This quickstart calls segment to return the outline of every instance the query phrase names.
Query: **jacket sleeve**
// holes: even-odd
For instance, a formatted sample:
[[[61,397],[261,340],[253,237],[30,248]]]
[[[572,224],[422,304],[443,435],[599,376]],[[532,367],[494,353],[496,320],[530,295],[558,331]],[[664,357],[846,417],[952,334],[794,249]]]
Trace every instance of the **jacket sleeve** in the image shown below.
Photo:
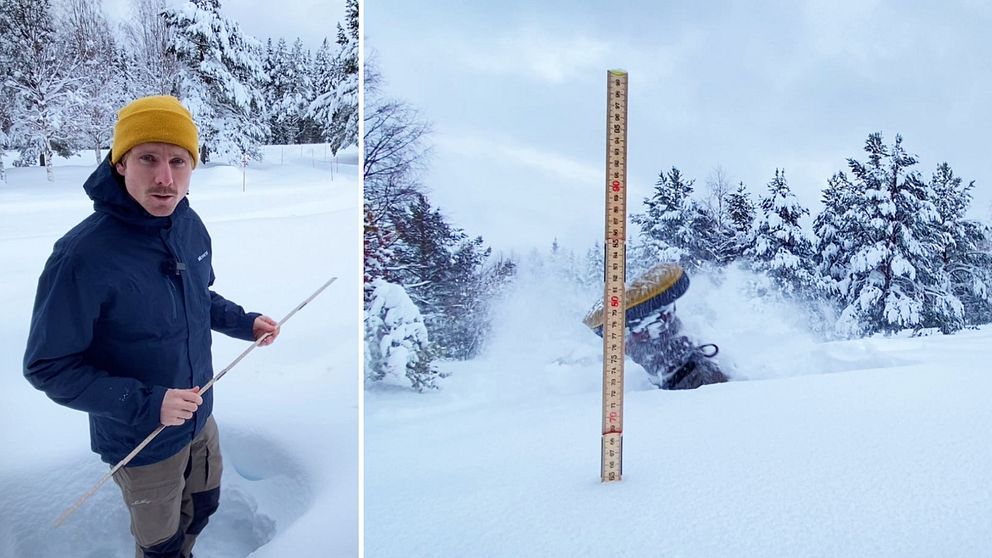
[[[210,289],[211,310],[210,308],[211,329],[232,337],[248,341],[254,341],[253,326],[255,319],[262,314],[251,312],[247,312],[240,306],[226,299]],[[211,267],[209,286],[213,285],[215,278],[214,272]]]
[[[39,281],[23,364],[25,377],[35,387],[59,404],[97,416],[110,418],[123,423],[152,430],[160,424],[161,405],[166,391],[165,387],[147,385],[133,378],[117,376],[86,363],[84,356],[92,341],[104,296],[73,258],[57,250],[48,260]]]

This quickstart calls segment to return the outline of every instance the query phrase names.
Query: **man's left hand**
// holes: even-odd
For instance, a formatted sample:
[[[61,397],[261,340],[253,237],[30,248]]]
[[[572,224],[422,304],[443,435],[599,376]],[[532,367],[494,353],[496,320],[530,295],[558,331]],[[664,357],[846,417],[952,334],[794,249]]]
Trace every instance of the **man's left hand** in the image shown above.
[[[256,318],[253,324],[253,335],[259,346],[266,346],[272,344],[280,332],[280,328],[277,322],[267,316],[262,315]]]

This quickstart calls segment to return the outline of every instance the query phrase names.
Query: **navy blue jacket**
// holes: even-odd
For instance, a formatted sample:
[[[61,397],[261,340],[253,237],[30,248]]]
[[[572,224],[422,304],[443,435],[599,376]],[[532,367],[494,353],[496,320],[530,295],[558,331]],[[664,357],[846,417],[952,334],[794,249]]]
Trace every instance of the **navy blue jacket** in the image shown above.
[[[160,424],[160,409],[166,389],[203,386],[212,378],[211,329],[240,339],[253,340],[252,323],[259,314],[249,313],[209,289],[213,282],[211,241],[203,223],[184,197],[170,217],[153,217],[126,192],[123,180],[110,163],[108,157],[86,181],[84,188],[94,203],[95,212],[58,240],[40,278],[24,361],[24,376],[54,401],[89,414],[91,447],[107,463],[116,464]],[[137,466],[158,462],[177,453],[200,432],[212,410],[212,390],[205,393],[199,411],[182,425],[168,427],[129,464]]]

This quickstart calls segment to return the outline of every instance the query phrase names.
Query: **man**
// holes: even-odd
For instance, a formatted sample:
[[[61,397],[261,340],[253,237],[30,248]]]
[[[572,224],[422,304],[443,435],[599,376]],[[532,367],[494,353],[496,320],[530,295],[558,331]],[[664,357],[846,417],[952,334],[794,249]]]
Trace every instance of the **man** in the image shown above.
[[[675,301],[688,291],[689,278],[678,264],[664,263],[653,267],[633,281],[625,290],[625,352],[648,373],[650,381],[661,389],[694,389],[704,385],[727,382],[728,378],[721,370],[714,358],[719,350],[714,344],[697,345],[682,333],[682,324],[675,314]],[[586,325],[602,337],[604,314],[601,302],[583,319]]]
[[[241,339],[270,344],[280,332],[277,323],[264,315],[249,313],[209,289],[213,282],[211,239],[187,199],[191,174],[198,161],[198,132],[189,112],[173,96],[139,98],[119,111],[111,152],[83,186],[94,203],[94,212],[57,242],[40,278],[24,362],[26,379],[58,403],[89,413],[91,447],[107,464],[115,465],[161,424],[169,426],[114,476],[129,510],[139,558],[190,557],[193,543],[218,505],[221,465],[217,428],[212,415],[212,390],[200,395],[199,388],[212,378],[211,329]]]

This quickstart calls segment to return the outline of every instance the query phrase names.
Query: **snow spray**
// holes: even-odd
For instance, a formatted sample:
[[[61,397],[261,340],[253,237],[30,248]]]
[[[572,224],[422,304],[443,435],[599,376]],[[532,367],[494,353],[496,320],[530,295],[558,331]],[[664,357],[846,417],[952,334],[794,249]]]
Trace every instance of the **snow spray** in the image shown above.
[[[160,433],[165,429],[166,425],[160,425],[150,434],[133,450],[107,473],[86,493],[81,497],[70,507],[64,511],[54,523],[56,529],[106,483],[117,471],[128,463]],[[199,390],[200,395],[207,392],[214,384],[271,334],[267,333],[256,340],[232,362],[217,374]],[[300,310],[315,298],[332,283],[338,278],[332,277],[311,295],[291,311],[277,324],[281,326]]]
[[[627,111],[628,73],[622,70],[609,70],[608,74],[607,103],[607,138],[604,264],[603,381],[601,457],[601,482],[620,481],[622,473],[622,443],[624,383],[625,279],[627,136]]]

